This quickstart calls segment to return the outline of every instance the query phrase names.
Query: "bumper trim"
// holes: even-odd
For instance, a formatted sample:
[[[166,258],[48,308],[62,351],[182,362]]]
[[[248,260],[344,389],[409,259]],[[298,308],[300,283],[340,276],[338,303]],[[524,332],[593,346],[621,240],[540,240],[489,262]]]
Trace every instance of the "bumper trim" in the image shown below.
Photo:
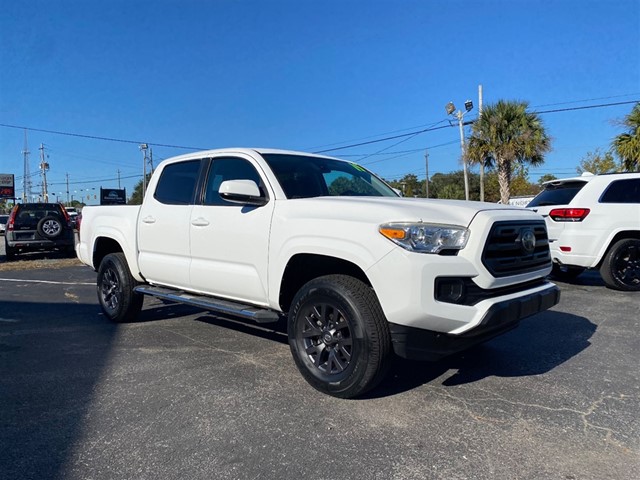
[[[491,306],[485,314],[478,326],[462,334],[454,335],[390,323],[389,325],[394,351],[398,356],[409,359],[435,361],[489,340],[516,327],[522,319],[541,312],[550,308],[558,303],[560,298],[560,289],[555,285],[549,283],[549,287],[544,290],[512,299],[499,302]]]

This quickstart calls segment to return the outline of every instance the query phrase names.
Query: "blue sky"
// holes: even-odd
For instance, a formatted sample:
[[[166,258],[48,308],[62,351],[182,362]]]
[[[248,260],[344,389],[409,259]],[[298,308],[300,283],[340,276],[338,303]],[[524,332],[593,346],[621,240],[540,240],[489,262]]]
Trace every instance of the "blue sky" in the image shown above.
[[[448,125],[444,105],[451,100],[459,107],[469,98],[477,105],[479,83],[483,85],[485,104],[502,99],[525,100],[537,111],[640,100],[640,1],[516,1],[443,1],[185,0],[123,1],[58,0],[19,2],[0,0],[0,125],[0,154],[0,173],[15,173],[18,194],[22,192],[24,130],[8,126],[29,127],[30,173],[38,172],[40,143],[48,154],[50,191],[62,193],[67,172],[76,199],[90,188],[117,187],[117,170],[129,194],[142,173],[142,156],[136,142],[151,143],[155,161],[192,150],[157,146],[161,144],[203,148],[246,146],[317,151],[420,130],[432,125]],[[336,156],[357,161],[386,178],[395,179],[409,172],[425,177],[424,148],[430,148],[429,174],[461,170],[458,129],[454,127],[332,152]],[[531,181],[546,173],[570,177],[585,154],[598,148],[606,151],[612,138],[623,129],[614,123],[630,111],[632,104],[541,115],[554,142],[544,166],[531,171]],[[41,132],[36,129],[126,140],[132,143],[109,141]],[[40,190],[40,176],[33,176],[33,191]],[[476,108],[466,118],[475,118]]]

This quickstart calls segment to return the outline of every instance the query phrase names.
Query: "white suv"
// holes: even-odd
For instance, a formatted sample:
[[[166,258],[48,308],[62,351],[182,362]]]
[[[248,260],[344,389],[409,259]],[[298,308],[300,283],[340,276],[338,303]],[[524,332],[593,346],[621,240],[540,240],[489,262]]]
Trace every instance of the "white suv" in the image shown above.
[[[640,173],[627,173],[596,175],[586,173],[579,177],[545,182],[543,191],[534,198],[527,206],[543,216],[546,222],[549,238],[551,255],[554,264],[553,275],[562,279],[574,278],[588,268],[598,268],[606,285],[611,288],[630,291],[640,291]]]

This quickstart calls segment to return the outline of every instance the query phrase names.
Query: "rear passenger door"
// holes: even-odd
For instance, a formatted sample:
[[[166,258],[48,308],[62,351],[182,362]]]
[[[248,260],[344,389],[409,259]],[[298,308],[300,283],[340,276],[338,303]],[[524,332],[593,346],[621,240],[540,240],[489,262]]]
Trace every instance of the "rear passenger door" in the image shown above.
[[[142,273],[149,282],[181,288],[189,288],[190,250],[190,217],[193,206],[202,160],[196,159],[167,164],[163,169],[153,192],[147,192],[138,218],[138,261]]]

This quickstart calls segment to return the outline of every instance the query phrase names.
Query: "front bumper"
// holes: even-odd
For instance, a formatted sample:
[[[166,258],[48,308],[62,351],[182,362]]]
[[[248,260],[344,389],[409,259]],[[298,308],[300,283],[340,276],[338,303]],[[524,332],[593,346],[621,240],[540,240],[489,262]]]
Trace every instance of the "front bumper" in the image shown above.
[[[517,326],[522,319],[551,308],[559,302],[560,296],[560,289],[552,283],[548,283],[544,289],[520,297],[503,300],[493,304],[485,313],[479,325],[461,334],[455,335],[391,323],[390,330],[394,351],[398,356],[409,359],[434,361],[446,356],[459,352],[489,340]]]

